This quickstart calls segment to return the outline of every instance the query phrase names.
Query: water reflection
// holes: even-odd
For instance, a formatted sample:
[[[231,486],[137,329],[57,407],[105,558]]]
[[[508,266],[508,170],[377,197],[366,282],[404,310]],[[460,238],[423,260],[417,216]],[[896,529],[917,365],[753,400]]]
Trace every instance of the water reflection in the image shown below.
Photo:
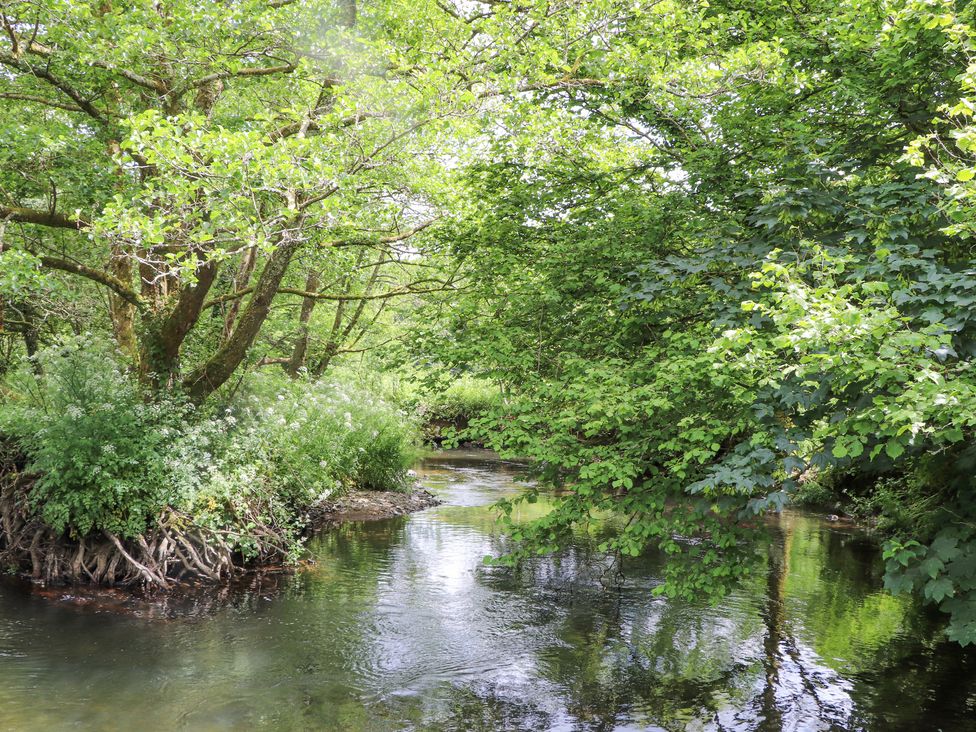
[[[0,730],[66,729],[499,730],[857,730],[976,729],[976,659],[943,641],[931,619],[881,592],[876,549],[862,535],[795,514],[784,515],[774,530],[766,573],[745,583],[717,606],[666,601],[649,594],[660,581],[663,557],[648,555],[627,563],[624,581],[607,589],[607,568],[585,542],[556,558],[541,559],[514,571],[483,566],[482,557],[497,551],[501,544],[487,504],[518,491],[517,465],[501,463],[482,452],[443,455],[423,465],[423,479],[447,501],[443,506],[407,517],[338,527],[313,542],[316,564],[277,587],[269,579],[238,591],[217,610],[207,604],[160,619],[61,604],[5,587],[0,594]],[[547,509],[543,502],[524,507],[525,519]]]

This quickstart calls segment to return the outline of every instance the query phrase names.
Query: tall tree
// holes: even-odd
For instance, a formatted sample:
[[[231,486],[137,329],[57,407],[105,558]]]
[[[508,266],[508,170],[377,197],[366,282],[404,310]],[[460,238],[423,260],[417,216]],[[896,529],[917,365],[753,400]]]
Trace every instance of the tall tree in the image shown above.
[[[314,250],[326,252],[342,241],[369,246],[386,237],[399,237],[431,220],[448,200],[454,159],[479,128],[482,113],[503,97],[585,83],[560,65],[567,53],[623,12],[613,4],[529,3],[518,6],[377,2],[358,7],[352,1],[299,3],[264,0],[202,6],[191,2],[64,3],[54,0],[5,2],[0,17],[7,43],[0,53],[0,128],[11,143],[0,186],[0,218],[7,223],[7,251],[29,252],[34,260],[19,263],[85,278],[110,292],[110,313],[118,344],[132,355],[146,383],[159,388],[180,385],[199,400],[221,386],[246,358],[298,256]],[[183,366],[187,343],[212,297],[247,298],[227,312],[223,339],[194,349],[194,363]]]
[[[671,591],[706,594],[756,566],[746,537],[759,529],[758,515],[783,506],[800,481],[831,474],[876,487],[899,481],[912,533],[889,546],[891,588],[915,588],[953,613],[953,633],[965,643],[976,639],[972,519],[974,511],[971,360],[976,353],[972,259],[967,240],[971,180],[971,36],[965,6],[952,3],[795,3],[773,0],[746,8],[734,2],[668,3],[642,9],[609,31],[611,52],[583,61],[576,73],[608,82],[551,93],[497,137],[490,153],[468,178],[474,204],[467,226],[453,237],[470,286],[447,313],[447,336],[431,327],[422,347],[438,347],[451,364],[481,369],[506,384],[514,398],[480,428],[504,452],[535,458],[545,483],[568,488],[554,512],[530,525],[513,526],[520,548],[513,557],[558,548],[572,528],[601,510],[622,516],[621,530],[605,547],[629,556],[652,544],[670,553]],[[944,508],[912,514],[912,490]]]

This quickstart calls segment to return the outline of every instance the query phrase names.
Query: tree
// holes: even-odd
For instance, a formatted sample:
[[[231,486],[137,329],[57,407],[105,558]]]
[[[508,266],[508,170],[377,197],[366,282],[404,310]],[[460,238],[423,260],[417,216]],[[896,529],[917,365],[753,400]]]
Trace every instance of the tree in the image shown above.
[[[946,150],[942,105],[965,120],[966,104],[952,106],[965,90],[971,32],[953,3],[805,4],[803,11],[778,0],[744,9],[733,3],[675,3],[643,10],[616,28],[611,51],[581,73],[612,82],[548,95],[538,112],[497,142],[483,165],[467,179],[481,205],[456,243],[471,291],[458,300],[442,353],[456,366],[476,365],[507,384],[512,402],[479,428],[503,452],[533,457],[545,482],[569,489],[552,515],[514,530],[518,556],[557,549],[572,528],[599,511],[621,516],[621,530],[605,548],[630,556],[653,544],[687,562],[670,562],[670,591],[695,596],[718,590],[754,566],[749,541],[763,513],[783,507],[803,479],[831,474],[876,487],[899,480],[944,508],[913,517],[906,530],[928,543],[939,526],[951,525],[950,535],[930,546],[891,544],[892,588],[914,587],[936,603],[951,597],[955,638],[972,642],[971,547],[971,361],[976,343],[970,311],[974,283],[961,214],[945,206],[944,172],[920,176],[925,166],[948,167],[956,184],[969,185],[969,160]],[[965,128],[956,133],[962,153],[970,146]],[[966,190],[948,190],[964,206]]]
[[[109,291],[111,322],[119,346],[131,355],[145,383],[156,388],[182,387],[198,401],[222,385],[245,359],[278,295],[303,296],[309,314],[315,301],[333,296],[310,287],[284,287],[297,257],[400,239],[430,223],[450,198],[453,161],[481,122],[480,114],[506,96],[588,83],[564,65],[569,52],[620,14],[614,3],[593,3],[581,10],[569,3],[490,4],[475,11],[445,3],[296,3],[267,0],[202,6],[187,2],[70,3],[25,1],[4,3],[0,126],[12,143],[4,167],[0,216],[7,224],[6,265],[63,272],[86,279]],[[224,311],[223,336],[214,343],[191,343],[207,305],[245,299]],[[301,363],[301,334],[291,369]],[[188,368],[181,363],[188,351],[197,356]]]

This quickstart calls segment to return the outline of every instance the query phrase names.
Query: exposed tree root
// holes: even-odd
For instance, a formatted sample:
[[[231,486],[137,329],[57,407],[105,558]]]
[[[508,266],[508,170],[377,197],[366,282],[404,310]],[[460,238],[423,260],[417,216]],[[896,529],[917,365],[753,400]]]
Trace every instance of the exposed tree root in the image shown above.
[[[256,546],[256,555],[248,561],[236,550],[232,532],[195,525],[190,516],[172,508],[165,508],[148,533],[129,539],[123,539],[109,532],[77,538],[56,534],[29,508],[28,497],[33,477],[8,464],[0,464],[0,567],[30,574],[32,578],[52,583],[61,582],[93,583],[107,586],[140,584],[165,589],[183,580],[221,581],[242,573],[247,564],[281,562],[288,552],[289,541],[283,530],[273,526],[261,525],[248,537]]]

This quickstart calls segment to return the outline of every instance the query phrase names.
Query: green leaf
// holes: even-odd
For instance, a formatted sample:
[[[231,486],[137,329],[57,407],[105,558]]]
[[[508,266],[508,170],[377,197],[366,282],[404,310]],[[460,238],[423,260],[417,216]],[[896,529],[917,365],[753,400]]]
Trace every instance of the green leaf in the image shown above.
[[[952,581],[945,577],[932,580],[925,584],[923,593],[926,598],[938,603],[954,594],[955,590]]]
[[[901,442],[895,439],[890,439],[885,445],[885,452],[892,460],[899,458],[905,451],[904,447]]]
[[[936,556],[930,556],[921,562],[920,568],[923,573],[934,579],[944,568],[944,562]]]
[[[959,555],[961,551],[958,547],[958,539],[955,537],[942,535],[937,537],[930,545],[930,551],[934,553],[938,558],[944,561],[948,561],[953,559]]]

